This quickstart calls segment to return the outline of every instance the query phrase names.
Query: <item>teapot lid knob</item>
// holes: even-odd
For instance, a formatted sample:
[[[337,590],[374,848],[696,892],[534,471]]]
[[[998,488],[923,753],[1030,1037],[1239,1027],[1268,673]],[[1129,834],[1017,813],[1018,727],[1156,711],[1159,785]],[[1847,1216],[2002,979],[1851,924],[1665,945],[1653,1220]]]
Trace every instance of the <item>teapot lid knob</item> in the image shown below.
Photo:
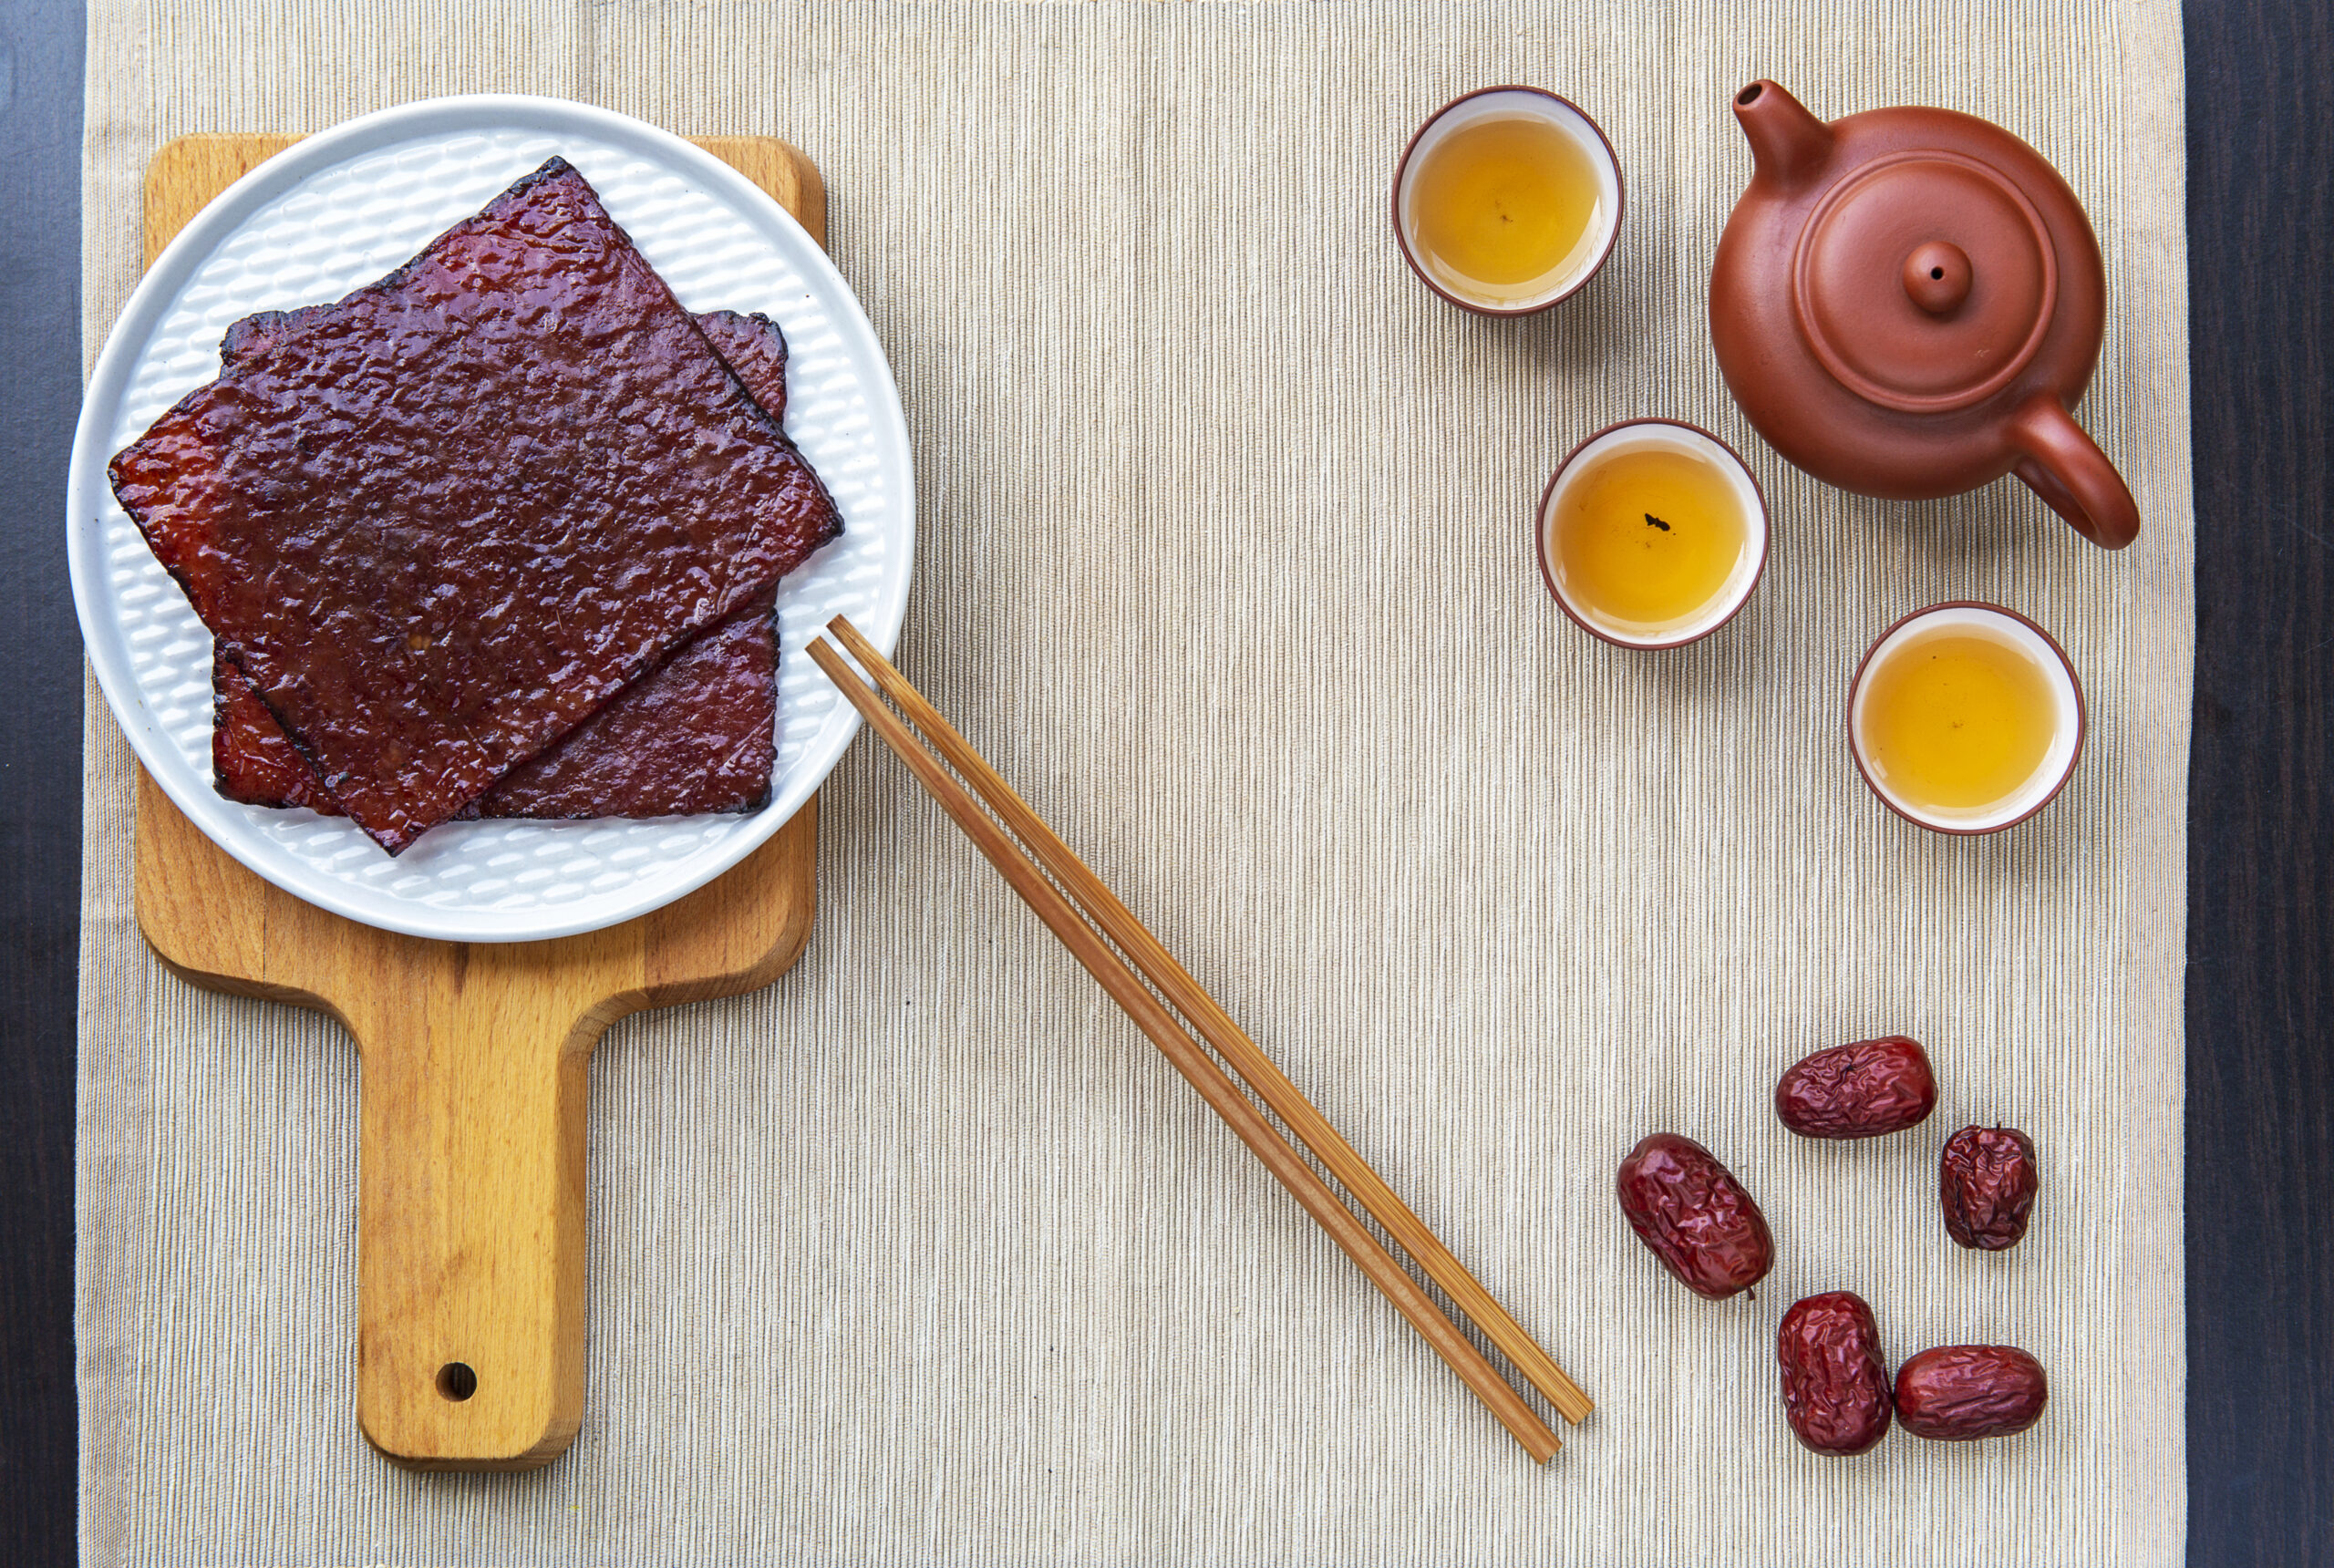
[[[1966,253],[1948,241],[1930,241],[1916,246],[1906,257],[1902,273],[1906,294],[1920,309],[1934,316],[1948,316],[1967,298],[1973,279],[1971,264]]]

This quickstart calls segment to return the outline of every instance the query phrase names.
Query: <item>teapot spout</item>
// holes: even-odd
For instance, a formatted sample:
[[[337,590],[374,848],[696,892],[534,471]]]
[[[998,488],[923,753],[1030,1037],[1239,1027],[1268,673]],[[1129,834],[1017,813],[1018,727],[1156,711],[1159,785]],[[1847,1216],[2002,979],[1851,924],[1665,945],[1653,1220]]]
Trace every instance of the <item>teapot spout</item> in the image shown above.
[[[1788,186],[1801,183],[1830,159],[1833,149],[1833,131],[1784,89],[1771,80],[1759,79],[1740,90],[1733,99],[1734,111],[1752,147],[1756,177]]]

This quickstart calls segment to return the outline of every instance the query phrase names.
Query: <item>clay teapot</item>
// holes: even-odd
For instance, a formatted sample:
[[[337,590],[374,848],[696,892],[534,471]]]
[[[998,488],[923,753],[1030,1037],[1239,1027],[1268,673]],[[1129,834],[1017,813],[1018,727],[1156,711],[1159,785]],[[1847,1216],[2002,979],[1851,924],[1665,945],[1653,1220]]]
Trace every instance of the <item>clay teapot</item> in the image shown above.
[[[1754,175],[1730,219],[1712,266],[1709,314],[1716,353],[1729,388],[1754,426],[1786,459],[1820,480],[1864,494],[1910,500],[1962,493],[2012,471],[2088,539],[2111,550],[2129,545],[2140,528],[2137,507],[2118,472],[2068,412],[2086,388],[2102,342],[2105,277],[2096,237],[2071,189],[2033,148],[1984,119],[1936,108],[1892,108],[1823,123],[1773,81],[1758,80],[1735,95],[1734,111],[1753,149]]]

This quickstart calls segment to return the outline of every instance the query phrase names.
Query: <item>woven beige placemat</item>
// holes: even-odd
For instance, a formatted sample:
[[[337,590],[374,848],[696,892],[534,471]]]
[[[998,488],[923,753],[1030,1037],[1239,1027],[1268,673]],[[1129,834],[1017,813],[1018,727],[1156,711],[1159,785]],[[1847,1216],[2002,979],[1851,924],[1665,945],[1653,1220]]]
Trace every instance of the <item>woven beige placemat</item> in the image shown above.
[[[572,1453],[525,1477],[408,1475],[367,1450],[353,1422],[356,1059],[317,1016],[189,990],[158,969],[131,923],[125,749],[92,694],[82,1012],[80,1314],[84,1558],[94,1563],[2103,1563],[2173,1562],[2184,1540],[2180,1102],[2184,788],[2192,632],[2179,17],[2169,0],[1955,5],[1037,7],[94,0],[89,52],[85,288],[92,354],[136,276],[139,172],[162,139],[194,129],[307,131],[400,99],[481,88],[577,96],[690,133],[772,132],[806,148],[829,180],[834,251],[893,356],[917,446],[924,533],[903,662],[1600,1401],[1554,1464],[1536,1470],[1021,909],[891,759],[862,739],[827,786],[819,924],[801,966],[763,995],[628,1020],[599,1047],[592,1095],[590,1409]],[[2012,483],[1933,506],[1844,497],[1783,466],[1726,399],[1702,325],[1708,261],[1750,164],[1728,98],[1765,74],[1826,115],[1917,100],[1995,118],[2055,160],[2097,222],[2110,266],[2111,330],[2084,418],[2134,486],[2147,525],[2130,552],[2092,550]],[[2072,789],[2036,822],[1987,841],[1932,838],[1887,815],[1854,775],[1840,732],[1843,683],[1872,634],[1921,603],[1996,598],[2053,629],[2086,680],[2094,727]],[[1750,454],[1776,513],[1766,582],[1739,623],[1692,650],[1634,657],[1589,641],[1556,614],[1534,573],[1526,520],[1552,463],[1586,430],[1641,412],[1703,422]],[[1416,122],[1458,91],[1508,79],[1572,93],[1603,121],[1630,181],[1620,251],[1585,294],[1540,320],[1486,323],[1439,304],[1401,268],[1383,210],[1393,160]],[[1816,1460],[1787,1434],[1771,1374],[1775,1320],[1796,1295],[1846,1285],[1874,1302],[1892,1358],[1944,1341],[2016,1341],[2050,1368],[2050,1413],[2020,1439]],[[1624,1229],[1609,1188],[1621,1152],[1665,1127],[1720,1150],[1767,1206],[1781,1260],[1756,1301],[1704,1304],[1666,1278]],[[1768,1109],[1776,1071],[1808,1048],[1891,1030],[1927,1042],[1944,1085],[1933,1123],[1873,1147],[1797,1141]],[[1948,1245],[1932,1192],[1942,1136],[1978,1119],[2030,1130],[2045,1176],[2032,1236],[2002,1257]]]

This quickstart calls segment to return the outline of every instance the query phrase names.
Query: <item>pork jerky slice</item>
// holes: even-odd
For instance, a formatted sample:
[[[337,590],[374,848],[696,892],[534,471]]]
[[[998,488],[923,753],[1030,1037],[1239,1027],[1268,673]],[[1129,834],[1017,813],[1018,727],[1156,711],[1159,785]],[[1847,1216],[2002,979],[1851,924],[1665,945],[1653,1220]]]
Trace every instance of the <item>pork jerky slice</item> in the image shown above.
[[[111,465],[116,493],[235,664],[357,825],[394,854],[574,727],[693,633],[734,612],[841,530],[831,500],[772,419],[754,404],[576,171],[555,158],[389,276],[336,304],[251,317],[229,331],[220,378],[184,399]]]
[[[457,819],[540,819],[640,818],[754,810],[768,799],[774,754],[776,635],[773,593],[764,593],[721,624],[692,639],[656,670],[640,679],[553,747],[507,773]],[[221,659],[214,665],[214,758],[221,794],[246,804],[311,809],[328,816],[346,815],[239,671]]]
[[[775,753],[775,592],[766,592],[715,627],[691,640],[661,666],[588,719],[563,743],[510,770],[480,801],[481,816],[547,819],[634,818],[756,810],[768,800]]]
[[[775,750],[777,645],[773,594],[765,594],[690,642],[543,752],[507,773],[457,818],[523,819],[636,818],[754,810],[767,801]],[[229,799],[269,807],[305,807],[331,816],[345,815],[238,669],[215,655],[213,758],[217,789]],[[698,315],[697,324],[759,406],[776,418],[784,409],[786,346],[782,333],[766,315],[721,311]]]

